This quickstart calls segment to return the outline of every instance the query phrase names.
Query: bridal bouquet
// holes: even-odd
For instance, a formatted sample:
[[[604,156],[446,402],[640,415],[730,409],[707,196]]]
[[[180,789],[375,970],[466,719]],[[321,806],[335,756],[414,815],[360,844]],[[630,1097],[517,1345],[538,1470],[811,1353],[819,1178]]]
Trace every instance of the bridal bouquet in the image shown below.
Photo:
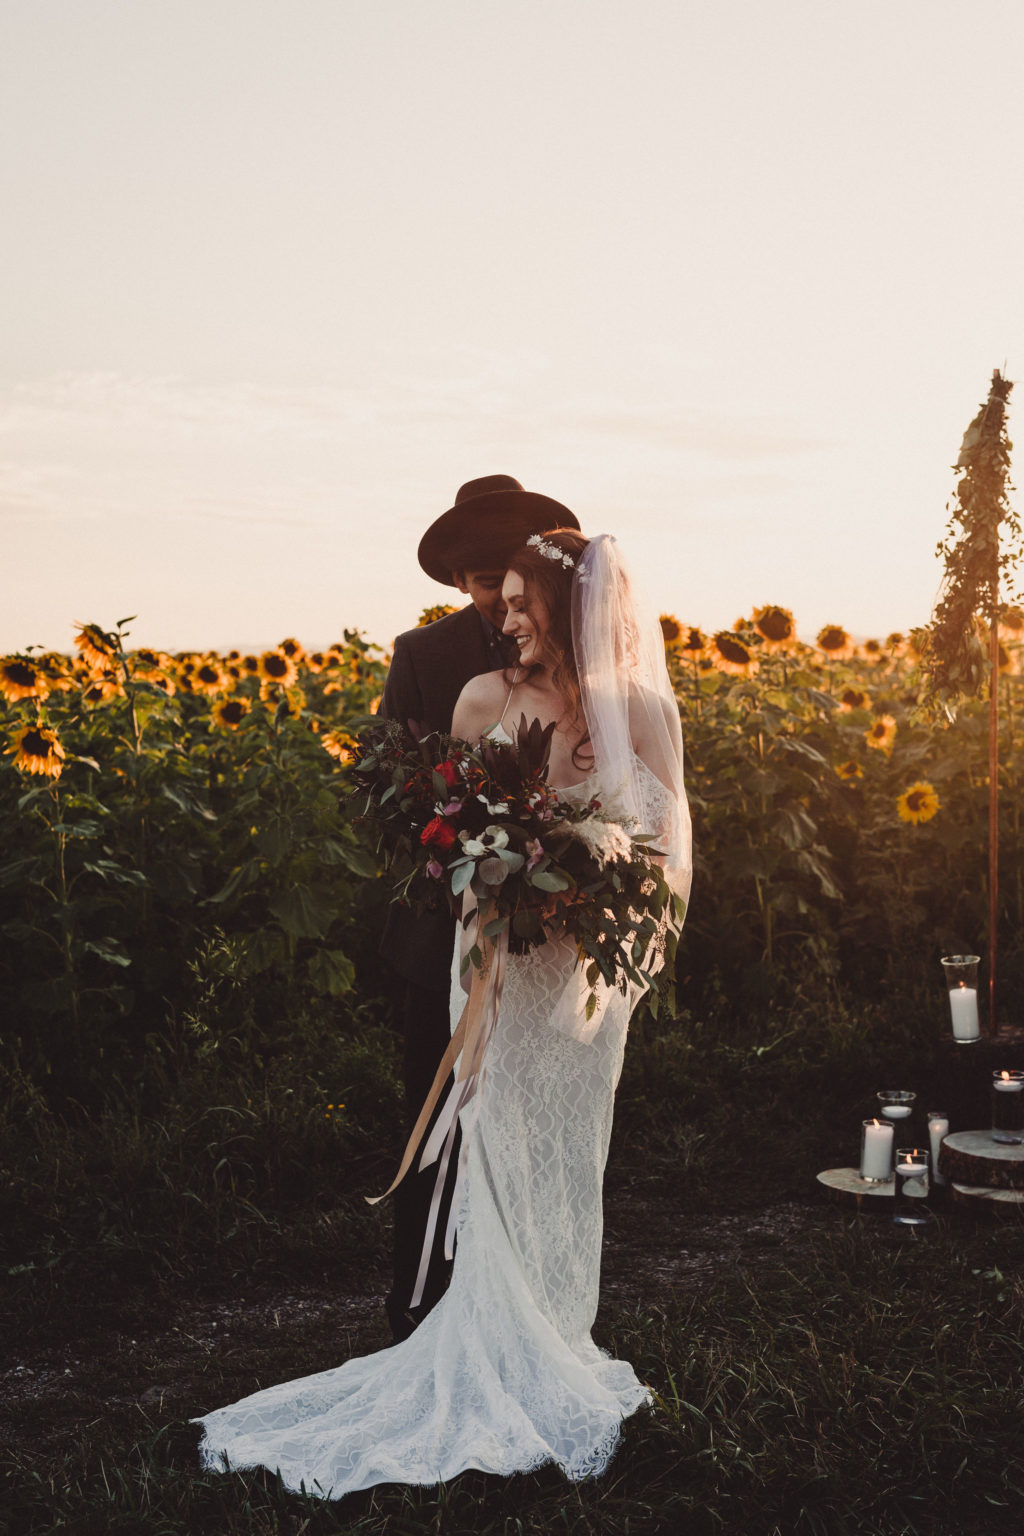
[[[436,732],[412,742],[395,722],[377,723],[363,740],[364,757],[350,770],[356,789],[367,797],[360,819],[374,826],[395,887],[395,896],[421,908],[471,892],[486,920],[466,961],[480,967],[479,937],[492,940],[505,933],[511,953],[522,953],[558,932],[574,940],[591,989],[602,979],[609,985],[652,984],[648,965],[653,943],[674,946],[673,897],[642,828],[624,826],[604,811],[597,797],[585,803],[563,797],[546,781],[553,725],[528,724],[523,716],[511,744],[482,740],[476,749]]]

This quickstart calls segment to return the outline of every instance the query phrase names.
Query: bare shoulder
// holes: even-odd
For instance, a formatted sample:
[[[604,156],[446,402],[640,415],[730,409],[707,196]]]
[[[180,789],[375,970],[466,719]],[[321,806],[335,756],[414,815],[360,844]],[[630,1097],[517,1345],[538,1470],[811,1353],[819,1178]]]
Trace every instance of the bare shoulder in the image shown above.
[[[502,669],[477,675],[470,679],[462,689],[454,711],[452,726],[452,734],[464,740],[474,740],[498,719],[508,693],[508,684]]]
[[[678,724],[678,707],[670,700],[645,688],[630,688],[628,704],[630,728],[634,736],[643,735],[649,732],[653,722],[656,728]]]
[[[509,689],[502,669],[479,674],[468,681],[460,693],[458,705],[466,704],[472,707],[485,705],[495,698],[503,700]]]

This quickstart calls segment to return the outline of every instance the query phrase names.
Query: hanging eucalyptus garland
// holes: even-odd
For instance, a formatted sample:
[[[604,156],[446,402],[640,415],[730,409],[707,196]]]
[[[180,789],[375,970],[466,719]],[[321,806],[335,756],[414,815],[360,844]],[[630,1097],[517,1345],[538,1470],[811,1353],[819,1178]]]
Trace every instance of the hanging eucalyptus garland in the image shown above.
[[[977,620],[983,621],[990,629],[999,621],[1001,576],[1009,576],[1022,555],[1021,523],[1008,501],[1011,444],[1006,435],[1007,400],[1013,386],[995,370],[988,398],[966,431],[955,470],[959,477],[945,536],[936,549],[945,560],[945,575],[924,646],[924,703],[944,708],[951,715],[956,698],[979,693],[986,676],[986,650]]]

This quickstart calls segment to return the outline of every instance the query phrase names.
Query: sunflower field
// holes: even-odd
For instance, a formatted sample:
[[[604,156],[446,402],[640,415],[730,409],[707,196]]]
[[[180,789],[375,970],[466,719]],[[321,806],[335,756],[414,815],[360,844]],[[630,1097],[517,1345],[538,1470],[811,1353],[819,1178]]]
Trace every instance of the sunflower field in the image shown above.
[[[7,1381],[44,1382],[31,1374],[55,1337],[91,1351],[87,1389],[66,1368],[55,1397],[40,1388],[15,1409],[31,1450],[11,1454],[29,1529],[52,1530],[54,1499],[66,1497],[74,1528],[109,1529],[115,1504],[134,1530],[237,1529],[230,1485],[165,1470],[159,1460],[167,1415],[194,1413],[238,1394],[235,1324],[215,1357],[192,1362],[195,1309],[267,1297],[266,1319],[245,1347],[245,1384],[294,1375],[297,1343],[278,1323],[296,1294],[378,1296],[388,1287],[390,1204],[369,1208],[364,1197],[386,1188],[404,1143],[400,1038],[391,1023],[387,963],[378,950],[389,898],[350,787],[358,731],[374,715],[389,657],[355,630],[321,653],[288,639],[261,654],[167,654],[130,647],[130,623],[79,626],[74,656],[33,652],[0,657],[0,1294],[12,1356],[30,1361],[30,1373]],[[677,1017],[640,1011],[630,1027],[606,1183],[620,1227],[632,1211],[672,1209],[671,1232],[727,1213],[738,1229],[780,1202],[810,1203],[815,1171],[855,1157],[859,1125],[881,1083],[907,1082],[953,1112],[962,1062],[945,1063],[940,1040],[949,1031],[939,957],[948,951],[986,952],[988,834],[987,702],[968,702],[952,724],[931,721],[920,707],[920,663],[912,634],[856,644],[842,625],[824,627],[812,643],[799,642],[792,614],[775,605],[708,636],[666,614],[661,621],[687,747],[688,786],[694,818],[694,895],[677,956]],[[1002,616],[1000,995],[1010,1015],[1024,990],[1024,868],[1020,840],[1023,616],[1009,608]],[[922,1245],[920,1278],[938,1286],[948,1312],[951,1274],[964,1317],[962,1357],[935,1379],[935,1423],[948,1420],[948,1369],[984,1384],[964,1393],[991,1405],[980,1441],[992,1448],[993,1478],[1011,1418],[991,1381],[1005,1379],[1004,1334],[973,1326],[980,1274],[1001,1275],[1001,1246],[980,1239],[945,1262]],[[863,1315],[900,1321],[898,1380],[913,1372],[921,1396],[918,1281],[890,1254],[880,1263],[865,1236],[848,1339],[826,1401],[840,1404],[835,1424],[858,1423],[863,1403],[846,1363],[863,1346]],[[827,1230],[820,1238],[824,1258],[806,1261],[779,1306],[785,1321],[757,1346],[771,1363],[762,1401],[789,1422],[791,1385],[810,1356],[801,1333],[790,1366],[779,1342],[809,1295],[841,1297]],[[654,1381],[672,1384],[694,1335],[685,1301],[678,1336],[665,1334],[661,1282],[649,1280],[650,1312],[614,1316],[619,1333],[637,1326]],[[751,1322],[746,1288],[734,1338],[722,1345],[722,1287],[708,1291],[709,1397],[685,1388],[725,1432],[741,1409],[717,1406],[724,1348],[749,1359]],[[154,1419],[157,1451],[139,1450],[138,1344],[170,1385]],[[693,1459],[694,1420],[687,1414],[670,1459],[690,1490],[695,1464],[715,1482],[724,1463]],[[856,1501],[872,1458],[860,1447],[827,1495]],[[816,1428],[794,1476],[809,1488],[824,1487]],[[316,1317],[311,1367],[349,1349]],[[645,1429],[634,1456],[645,1509],[652,1455],[666,1459]],[[103,1460],[113,1440],[134,1481],[110,1492]],[[992,1378],[977,1373],[974,1340],[990,1340]],[[906,1402],[894,1386],[889,1412],[902,1425]],[[880,1500],[892,1502],[890,1472],[879,1473]],[[378,1347],[368,1312],[360,1348]],[[763,1418],[751,1430],[752,1455],[764,1444]],[[763,1496],[760,1474],[750,1483],[750,1510]],[[208,1499],[225,1500],[217,1515],[199,1516]],[[822,1390],[806,1388],[818,1423]]]
[[[387,671],[385,654],[352,631],[327,651],[308,653],[293,639],[259,655],[168,654],[126,649],[124,625],[110,631],[86,624],[77,633],[77,656],[25,655],[0,659],[7,739],[0,790],[3,845],[0,891],[5,957],[0,966],[0,1005],[20,1073],[78,1097],[95,1077],[138,1069],[147,1054],[181,1058],[227,1046],[233,1038],[269,1054],[286,1049],[290,1031],[307,1010],[331,1019],[355,1011],[355,956],[373,945],[376,865],[350,824],[342,766],[353,750],[347,727],[373,712]]]
[[[27,653],[0,658],[5,744],[0,780],[2,828],[0,1006],[16,1071],[62,1095],[112,1071],[131,1071],[151,1052],[178,1059],[240,1039],[266,1054],[288,1050],[297,1021],[317,1016],[347,1029],[386,990],[376,942],[388,896],[349,795],[345,766],[384,686],[388,654],[355,631],[320,653],[289,639],[260,655],[177,654],[128,649],[127,619],[111,630],[79,625],[75,656]],[[696,865],[692,909],[680,949],[679,996],[695,1004],[717,994],[754,1002],[796,990],[825,1004],[845,986],[867,997],[930,985],[941,953],[983,951],[987,918],[987,705],[969,701],[953,723],[931,723],[918,709],[918,655],[912,634],[856,643],[841,625],[825,626],[811,645],[798,640],[792,613],[771,604],[713,636],[662,616],[667,658],[683,718]],[[1011,984],[1020,987],[1024,897],[1020,830],[1024,615],[1008,606],[1002,624],[1001,942]]]

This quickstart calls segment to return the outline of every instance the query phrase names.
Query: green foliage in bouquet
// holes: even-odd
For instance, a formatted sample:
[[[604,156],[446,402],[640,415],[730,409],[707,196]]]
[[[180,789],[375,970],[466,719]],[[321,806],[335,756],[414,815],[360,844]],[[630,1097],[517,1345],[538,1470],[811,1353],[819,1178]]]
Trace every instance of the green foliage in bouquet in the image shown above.
[[[395,899],[437,906],[443,892],[453,905],[468,891],[487,916],[481,937],[493,939],[504,933],[514,954],[544,943],[551,934],[566,934],[574,941],[589,984],[653,986],[655,957],[670,977],[682,907],[665,880],[649,835],[643,829],[623,827],[594,797],[583,805],[563,796],[546,780],[554,725],[545,727],[522,716],[511,745],[484,738],[476,749],[436,732],[412,742],[394,722],[385,723],[366,743],[366,755],[351,771],[355,783],[367,793],[362,816],[374,825],[394,883]],[[480,966],[480,950],[474,945],[466,960]]]

